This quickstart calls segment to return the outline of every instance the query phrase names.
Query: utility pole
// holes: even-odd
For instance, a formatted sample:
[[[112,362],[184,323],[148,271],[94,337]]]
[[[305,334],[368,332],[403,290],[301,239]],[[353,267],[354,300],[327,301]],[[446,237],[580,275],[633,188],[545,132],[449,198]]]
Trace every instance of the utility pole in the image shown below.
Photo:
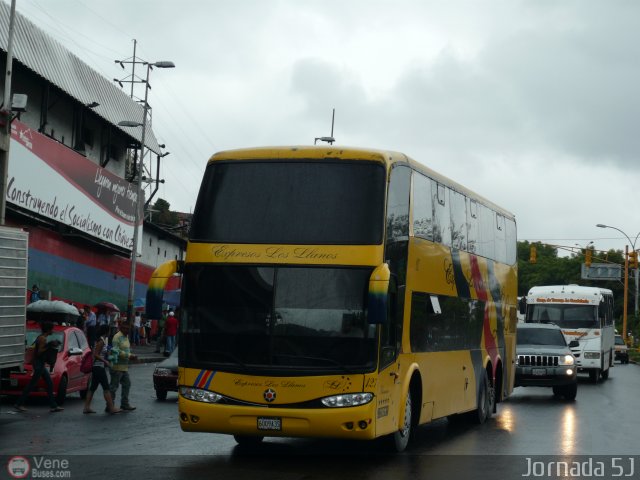
[[[625,343],[627,339],[627,315],[628,293],[628,258],[629,260],[628,251],[628,245],[625,245],[625,255],[624,278],[624,289],[623,312],[623,330],[622,335]]]
[[[11,107],[11,86],[12,74],[13,52],[13,44],[16,0],[12,0],[11,4],[9,28],[4,87],[2,109],[0,112],[0,120],[5,123],[0,128],[0,225],[5,225],[7,184],[9,161],[9,155],[11,139],[11,122],[12,118]]]

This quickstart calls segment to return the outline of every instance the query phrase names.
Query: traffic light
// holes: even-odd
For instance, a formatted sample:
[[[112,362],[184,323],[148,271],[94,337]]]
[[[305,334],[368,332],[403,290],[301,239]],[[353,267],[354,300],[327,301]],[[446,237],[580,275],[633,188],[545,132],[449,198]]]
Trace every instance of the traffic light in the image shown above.
[[[586,249],[585,252],[585,265],[588,267],[590,267],[592,262],[592,253],[593,253],[591,249]]]
[[[535,264],[536,262],[537,264],[537,254],[536,247],[532,245],[530,248],[530,254],[529,263]]]
[[[638,253],[635,251],[633,251],[628,253],[629,263],[629,267],[632,268],[638,268]]]

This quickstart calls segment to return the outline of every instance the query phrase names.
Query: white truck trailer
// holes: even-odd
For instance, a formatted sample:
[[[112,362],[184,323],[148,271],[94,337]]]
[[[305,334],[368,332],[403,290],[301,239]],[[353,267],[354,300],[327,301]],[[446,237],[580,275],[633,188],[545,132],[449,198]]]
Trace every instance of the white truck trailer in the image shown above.
[[[0,226],[0,382],[8,381],[10,371],[23,368],[25,356],[26,294],[27,290],[28,258],[28,232],[18,228]]]

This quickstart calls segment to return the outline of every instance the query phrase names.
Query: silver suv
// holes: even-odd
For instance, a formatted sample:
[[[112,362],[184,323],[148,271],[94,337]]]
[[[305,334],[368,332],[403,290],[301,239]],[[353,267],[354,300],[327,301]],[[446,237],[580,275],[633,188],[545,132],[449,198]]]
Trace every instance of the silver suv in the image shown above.
[[[548,323],[520,323],[517,327],[517,343],[516,352],[517,358],[515,382],[515,386],[529,386],[552,387],[554,395],[563,396],[569,400],[574,400],[577,393],[577,369],[575,365],[575,359],[570,349],[575,340],[568,345],[560,328],[556,325]]]

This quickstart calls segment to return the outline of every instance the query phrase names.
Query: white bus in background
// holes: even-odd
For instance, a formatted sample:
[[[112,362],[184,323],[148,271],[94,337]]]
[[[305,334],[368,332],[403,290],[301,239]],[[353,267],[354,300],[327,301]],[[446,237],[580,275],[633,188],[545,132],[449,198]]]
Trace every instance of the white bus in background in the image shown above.
[[[607,379],[614,360],[614,339],[615,333],[613,315],[613,295],[610,289],[572,285],[562,286],[537,286],[530,289],[526,298],[526,306],[521,302],[521,313],[525,313],[525,322],[554,323],[561,328],[568,343],[577,339],[580,345],[571,349],[579,371],[587,371],[592,381],[597,382],[600,377]]]

